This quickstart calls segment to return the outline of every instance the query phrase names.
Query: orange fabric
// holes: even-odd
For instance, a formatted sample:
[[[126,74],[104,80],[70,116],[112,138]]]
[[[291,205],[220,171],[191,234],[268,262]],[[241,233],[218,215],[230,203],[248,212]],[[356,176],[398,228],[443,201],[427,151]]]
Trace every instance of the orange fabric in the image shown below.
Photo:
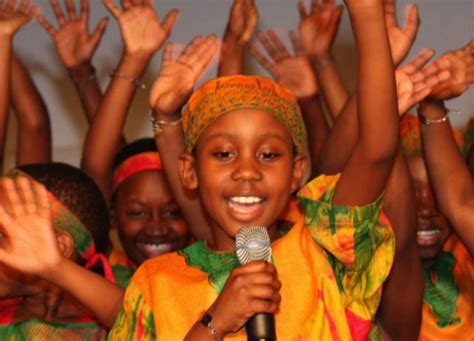
[[[112,185],[112,190],[115,191],[119,186],[122,183],[128,178],[133,175],[137,173],[149,170],[161,170],[163,169],[160,157],[158,152],[142,152],[144,153],[137,154],[131,157],[126,160],[116,169],[114,173]]]
[[[460,323],[456,323],[442,328],[438,327],[438,320],[432,311],[432,309],[426,302],[423,306],[423,316],[420,337],[420,341],[443,340],[449,341],[468,340],[474,340],[474,261],[462,243],[453,235],[444,245],[444,251],[451,252],[456,260],[452,273],[454,276],[454,281],[458,288],[460,293],[456,301],[456,308],[455,317],[460,319]],[[444,298],[440,296],[440,301]]]

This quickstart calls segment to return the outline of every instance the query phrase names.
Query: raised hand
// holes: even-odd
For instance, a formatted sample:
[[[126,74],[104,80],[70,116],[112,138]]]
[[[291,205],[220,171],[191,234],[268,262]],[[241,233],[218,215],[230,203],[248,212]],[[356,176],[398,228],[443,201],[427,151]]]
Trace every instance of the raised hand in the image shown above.
[[[412,4],[407,6],[406,11],[406,24],[402,29],[399,25],[396,14],[396,0],[384,0],[384,7],[386,26],[388,32],[392,56],[393,61],[395,66],[397,66],[405,59],[408,54],[410,49],[414,42],[417,34],[420,22],[417,6]]]
[[[194,38],[185,48],[179,57],[174,62],[172,57],[173,43],[168,43],[163,52],[161,69],[152,87],[149,100],[151,106],[157,114],[170,115],[177,113],[191,94],[197,79],[201,76],[217,50],[217,44],[215,35],[210,35],[204,38],[200,37]]]
[[[266,58],[259,50],[256,44],[252,45],[250,51],[263,67],[269,71],[278,83],[290,90],[299,98],[306,98],[315,95],[318,90],[316,79],[311,67],[310,63],[304,52],[295,32],[290,32],[290,37],[296,54],[292,56],[276,33],[271,30],[259,33],[259,40],[264,47],[271,59]]]
[[[457,50],[447,52],[438,59],[439,62],[449,62],[450,67],[449,67],[452,76],[434,87],[429,97],[434,99],[445,100],[453,98],[462,95],[474,81],[474,40],[472,40],[463,47]]]
[[[339,27],[341,17],[343,10],[343,6],[334,7],[335,0],[312,0],[311,11],[308,13],[303,1],[299,1],[298,8],[300,14],[299,33],[301,44],[305,52],[312,57],[319,59],[324,59],[329,57],[333,43]]]
[[[51,0],[51,5],[59,25],[59,29],[55,29],[51,23],[42,15],[38,16],[38,21],[52,37],[55,43],[56,49],[62,63],[67,68],[73,68],[85,63],[90,62],[97,47],[102,37],[108,22],[108,18],[102,18],[97,25],[96,29],[91,34],[88,30],[89,18],[89,0],[81,0],[80,5],[80,11],[77,15],[73,0],[65,0],[68,17],[66,18],[60,6],[58,0]]]
[[[279,291],[281,286],[274,266],[268,262],[260,261],[258,262],[253,262],[238,267],[232,271],[222,291],[212,306],[209,311],[213,318],[213,322],[214,326],[222,338],[228,334],[236,332],[241,329],[248,319],[256,313],[269,313],[273,314],[277,312],[280,304],[281,299]]]
[[[255,0],[234,0],[230,13],[225,33],[225,39],[231,39],[240,45],[246,45],[251,39],[258,21],[258,12],[255,4]]]
[[[424,50],[410,62],[404,66],[396,70],[396,77],[399,112],[401,116],[413,106],[421,101],[429,95],[433,87],[442,82],[450,78],[449,65],[448,61],[439,60],[425,67],[424,67],[433,56],[434,50]]]
[[[18,6],[16,6],[16,0],[9,0],[5,1],[0,1],[0,35],[5,36],[11,37],[24,25],[35,17],[37,13],[38,9],[35,5],[31,6],[31,0],[22,0],[18,2]]]
[[[148,57],[154,54],[161,46],[168,37],[171,31],[179,12],[175,8],[167,14],[161,23],[157,13],[152,5],[152,0],[135,1],[129,0],[122,0],[123,11],[114,4],[113,0],[103,0],[104,4],[117,20],[119,24],[122,37],[125,48],[125,53],[129,55],[135,55]]]
[[[12,268],[27,274],[37,274],[52,268],[60,262],[61,256],[58,249],[57,241],[50,213],[49,201],[47,191],[43,186],[31,181],[25,177],[20,176],[15,180],[8,178],[0,179],[1,196],[0,205],[0,227],[2,235],[0,239],[0,262]]]

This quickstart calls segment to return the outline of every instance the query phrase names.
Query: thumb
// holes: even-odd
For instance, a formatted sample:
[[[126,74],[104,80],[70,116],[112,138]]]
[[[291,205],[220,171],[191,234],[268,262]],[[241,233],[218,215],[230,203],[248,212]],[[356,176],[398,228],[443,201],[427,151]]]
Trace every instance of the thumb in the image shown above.
[[[179,10],[175,9],[172,9],[164,18],[162,26],[165,31],[167,36],[169,35],[173,27],[179,13]]]
[[[91,40],[95,48],[97,46],[101,39],[108,23],[110,18],[106,17],[102,19],[101,19],[92,35]]]

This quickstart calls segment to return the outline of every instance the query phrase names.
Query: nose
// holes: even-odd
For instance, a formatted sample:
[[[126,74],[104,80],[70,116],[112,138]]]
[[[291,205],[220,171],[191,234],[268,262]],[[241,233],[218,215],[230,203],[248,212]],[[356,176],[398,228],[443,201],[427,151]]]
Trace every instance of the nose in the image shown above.
[[[169,228],[167,223],[162,219],[159,212],[152,212],[151,216],[150,214],[150,219],[147,221],[146,228],[149,234],[152,235],[157,236],[161,236],[165,235],[169,232]]]
[[[239,156],[234,164],[235,168],[232,174],[233,180],[238,181],[258,181],[262,179],[262,174],[259,163],[256,156],[250,154],[244,155],[239,155]]]
[[[417,194],[418,204],[417,202],[418,210],[418,216],[421,218],[428,219],[437,215],[438,213],[437,206],[434,198],[430,190],[426,190],[422,191],[419,191]]]

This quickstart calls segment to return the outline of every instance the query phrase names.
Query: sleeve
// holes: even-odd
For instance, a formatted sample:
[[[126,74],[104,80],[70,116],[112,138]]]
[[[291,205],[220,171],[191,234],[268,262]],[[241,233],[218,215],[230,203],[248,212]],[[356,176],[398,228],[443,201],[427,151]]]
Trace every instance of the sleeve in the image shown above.
[[[155,327],[152,308],[146,300],[148,290],[147,288],[148,278],[145,267],[141,267],[137,271],[126,290],[121,310],[113,327],[108,336],[108,340],[132,341],[139,340],[156,340]]]
[[[339,176],[326,176],[322,175],[309,183],[297,194],[304,211],[306,225],[314,241],[326,251],[330,263],[334,271],[339,288],[342,294],[348,318],[360,318],[370,320],[374,318],[380,301],[382,286],[390,271],[393,261],[395,250],[395,239],[393,231],[388,221],[382,212],[383,194],[375,202],[361,207],[341,206],[336,206],[331,203]]]

